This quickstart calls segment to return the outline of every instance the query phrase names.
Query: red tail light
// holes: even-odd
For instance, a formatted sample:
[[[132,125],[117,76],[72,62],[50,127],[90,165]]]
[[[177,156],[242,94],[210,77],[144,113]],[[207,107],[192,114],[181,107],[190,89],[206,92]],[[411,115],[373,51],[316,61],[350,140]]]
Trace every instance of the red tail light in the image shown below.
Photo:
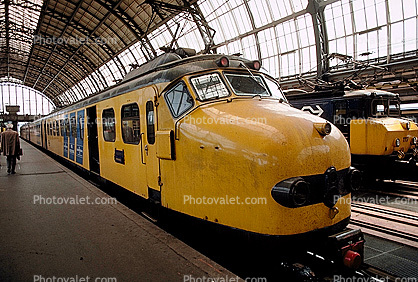
[[[343,262],[345,266],[351,269],[358,269],[360,266],[362,262],[362,259],[360,254],[351,250],[349,250],[345,253]]]
[[[228,67],[229,65],[229,59],[226,57],[222,57],[216,61],[216,64],[220,67]]]

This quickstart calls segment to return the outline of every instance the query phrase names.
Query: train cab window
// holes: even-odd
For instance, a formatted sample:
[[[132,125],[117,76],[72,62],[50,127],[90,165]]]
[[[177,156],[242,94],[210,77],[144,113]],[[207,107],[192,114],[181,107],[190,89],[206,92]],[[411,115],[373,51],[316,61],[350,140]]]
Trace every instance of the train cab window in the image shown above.
[[[53,134],[51,135],[56,136],[56,126],[55,122],[52,122],[52,127],[51,125],[53,133]]]
[[[214,73],[205,75],[191,78],[191,82],[195,91],[196,91],[198,98],[202,101],[214,98],[220,98],[224,97],[229,96],[229,93],[219,74],[217,73]]]
[[[287,100],[281,88],[277,82],[272,79],[268,77],[265,77],[266,83],[272,95],[272,97],[279,99],[280,99],[287,102]]]
[[[173,116],[176,118],[183,114],[184,113],[188,110],[193,107],[194,104],[193,99],[190,94],[184,82],[180,82],[174,87],[165,93],[164,97]]]
[[[373,100],[372,101],[372,115],[376,117],[381,117],[388,116],[389,101],[385,99],[377,98]]]
[[[225,73],[225,77],[226,77],[230,85],[234,91],[238,95],[250,95],[271,96],[265,83],[264,79],[259,75],[231,73]]]
[[[115,133],[115,115],[114,110],[112,107],[111,109],[107,109],[103,110],[102,117],[103,130],[103,134],[104,140],[110,142],[114,142],[116,134]]]
[[[122,106],[122,136],[124,143],[133,144],[139,144],[141,135],[140,132],[140,126],[139,109],[138,104],[135,103],[131,104]]]
[[[389,116],[394,117],[400,117],[401,113],[400,104],[398,100],[390,100],[389,103]]]
[[[154,144],[155,142],[155,122],[154,109],[154,105],[152,101],[148,101],[146,104],[146,108],[147,128],[147,140],[149,144]]]
[[[60,124],[60,130],[61,136],[64,136],[64,129],[65,131],[64,124],[64,120],[61,119],[59,122]]]
[[[77,129],[76,126],[76,119],[75,117],[71,117],[70,119],[71,127],[71,137],[76,138]]]

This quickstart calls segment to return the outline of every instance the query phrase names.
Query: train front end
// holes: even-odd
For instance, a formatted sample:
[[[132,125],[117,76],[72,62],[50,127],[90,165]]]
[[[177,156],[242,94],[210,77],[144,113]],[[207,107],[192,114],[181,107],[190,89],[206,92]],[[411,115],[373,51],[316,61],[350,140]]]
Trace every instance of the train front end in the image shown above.
[[[268,75],[253,68],[254,64],[235,57],[217,59],[218,64],[224,62],[219,68],[186,75],[173,89],[182,94],[179,98],[171,98],[171,91],[167,92],[165,99],[168,104],[176,102],[175,107],[181,109],[182,101],[194,101],[194,106],[176,120],[175,168],[163,180],[163,205],[186,214],[251,234],[280,239],[297,239],[309,241],[310,238],[334,236],[340,244],[337,251],[348,266],[353,267],[360,265],[363,240],[361,235],[344,231],[350,219],[351,191],[358,188],[360,184],[359,172],[350,166],[350,149],[344,136],[335,126],[323,119],[293,108],[287,102],[277,82]],[[175,181],[176,190],[170,189],[168,181]]]
[[[399,95],[381,91],[376,91],[367,96],[365,105],[369,114],[367,119],[352,119],[350,123],[350,145],[352,154],[354,159],[364,158],[363,162],[372,162],[383,161],[387,166],[390,162],[397,161],[407,161],[416,166],[418,151],[417,147],[418,141],[418,127],[416,123],[411,120],[400,117],[400,110]]]

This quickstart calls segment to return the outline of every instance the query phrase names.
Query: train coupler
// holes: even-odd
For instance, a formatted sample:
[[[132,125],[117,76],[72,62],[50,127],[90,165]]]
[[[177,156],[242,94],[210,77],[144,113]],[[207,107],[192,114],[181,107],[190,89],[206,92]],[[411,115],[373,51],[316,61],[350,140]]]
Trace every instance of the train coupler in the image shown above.
[[[353,270],[357,269],[362,265],[364,258],[364,244],[365,242],[364,235],[360,229],[346,229],[346,230],[328,237],[327,247],[328,251],[329,258],[337,265]]]

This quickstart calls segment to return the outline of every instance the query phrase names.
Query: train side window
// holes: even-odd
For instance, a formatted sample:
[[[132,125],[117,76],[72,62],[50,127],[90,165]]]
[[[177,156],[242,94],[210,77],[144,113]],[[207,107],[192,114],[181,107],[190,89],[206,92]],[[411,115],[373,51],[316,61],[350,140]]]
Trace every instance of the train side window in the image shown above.
[[[107,109],[103,110],[102,114],[103,134],[104,140],[110,142],[114,142],[116,134],[115,133],[115,117],[114,108],[109,108],[111,109]]]
[[[78,119],[78,123],[79,131],[78,129],[79,134],[78,138],[83,139],[84,135],[84,120],[81,114],[80,116],[79,114]]]
[[[131,104],[122,106],[122,135],[124,143],[135,144],[139,144],[141,135],[140,132],[140,126],[139,109],[138,104],[135,103]]]
[[[194,104],[193,99],[190,94],[184,82],[181,82],[167,92],[164,96],[165,99],[169,107],[172,114],[175,118],[179,117],[181,115],[191,108],[192,108]]]
[[[54,121],[52,122],[53,136],[56,136],[56,125]]]
[[[55,121],[55,124],[56,136],[60,136],[59,126],[59,122],[57,121]]]
[[[75,117],[71,117],[70,119],[71,127],[71,137],[76,138],[77,134],[76,136],[77,131],[76,126],[76,119]]]
[[[147,128],[147,140],[149,144],[154,144],[155,142],[155,122],[154,109],[154,105],[152,101],[148,101],[146,104],[146,108]]]
[[[68,137],[69,137],[70,133],[70,127],[69,120],[67,117],[65,120],[65,136]]]
[[[61,119],[59,122],[60,122],[60,126],[61,136],[64,136],[64,129],[65,131],[64,124],[64,120]]]

